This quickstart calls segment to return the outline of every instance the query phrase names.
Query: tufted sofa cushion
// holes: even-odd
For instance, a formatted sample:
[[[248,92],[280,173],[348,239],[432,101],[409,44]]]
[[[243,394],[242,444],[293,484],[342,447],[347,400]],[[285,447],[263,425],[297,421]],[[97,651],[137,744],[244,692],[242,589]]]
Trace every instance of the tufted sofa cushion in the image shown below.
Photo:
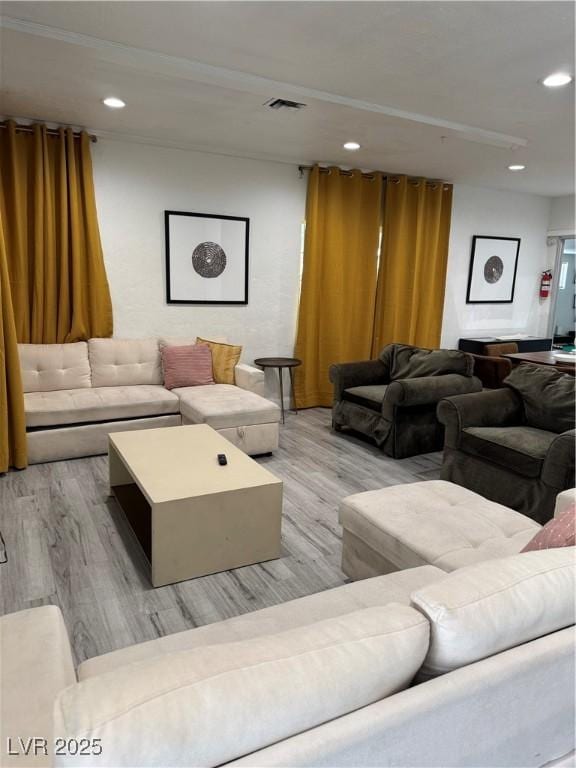
[[[233,385],[223,384],[213,384],[213,385],[177,388],[171,391],[180,398],[180,408],[184,422],[196,424],[205,423],[216,429],[262,424],[277,423],[280,419],[280,408],[274,403],[252,392],[247,391]]]
[[[482,561],[517,554],[541,528],[538,523],[506,507],[488,500],[469,490],[448,482],[438,480],[399,485],[349,496],[341,502],[339,514],[343,527],[383,557],[393,566],[400,569],[430,564],[449,572]]]
[[[22,344],[18,345],[24,392],[46,392],[91,387],[91,374],[88,355],[88,348],[86,342],[78,342],[63,344]]]
[[[92,387],[151,385],[158,385],[163,384],[159,345],[157,339],[110,339],[89,339],[88,344],[89,360],[92,373]]]
[[[25,393],[26,427],[31,428],[99,422],[173,414],[179,413],[179,399],[163,387],[158,385],[142,385],[138,386],[100,387],[86,389]]]

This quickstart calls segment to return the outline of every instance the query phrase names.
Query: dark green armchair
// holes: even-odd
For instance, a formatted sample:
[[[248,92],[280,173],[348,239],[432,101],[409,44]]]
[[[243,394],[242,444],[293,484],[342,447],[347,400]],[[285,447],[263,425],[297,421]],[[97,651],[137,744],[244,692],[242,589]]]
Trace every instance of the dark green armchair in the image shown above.
[[[400,458],[440,450],[443,444],[443,428],[436,418],[436,406],[442,398],[461,393],[474,392],[481,390],[481,382],[472,375],[473,365],[472,355],[454,350],[429,350],[407,345],[391,344],[382,350],[377,360],[331,365],[330,378],[334,386],[333,427],[337,432],[347,428],[371,438],[389,456]]]
[[[560,491],[575,487],[575,421],[574,414],[575,378],[549,367],[523,364],[513,370],[505,380],[502,389],[458,396],[442,400],[438,406],[438,417],[445,427],[445,443],[441,478],[458,484],[524,514],[543,525],[553,516],[555,498]]]

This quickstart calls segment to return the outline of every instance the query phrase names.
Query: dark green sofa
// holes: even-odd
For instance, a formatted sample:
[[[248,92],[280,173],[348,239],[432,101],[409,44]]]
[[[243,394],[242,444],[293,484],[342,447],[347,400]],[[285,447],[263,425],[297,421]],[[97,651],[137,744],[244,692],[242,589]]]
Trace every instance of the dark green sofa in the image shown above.
[[[371,438],[388,455],[398,459],[442,449],[443,429],[436,417],[436,406],[443,397],[481,390],[481,382],[472,375],[473,359],[469,353],[453,350],[429,350],[407,345],[391,344],[383,349],[377,360],[331,365],[330,378],[334,385],[333,428],[338,431],[348,428]]]
[[[438,404],[438,417],[445,427],[445,444],[441,478],[456,483],[524,514],[542,524],[552,518],[556,495],[563,490],[575,487],[575,418],[574,414],[575,378],[549,367],[523,364],[516,367],[505,380],[502,389],[447,398]]]

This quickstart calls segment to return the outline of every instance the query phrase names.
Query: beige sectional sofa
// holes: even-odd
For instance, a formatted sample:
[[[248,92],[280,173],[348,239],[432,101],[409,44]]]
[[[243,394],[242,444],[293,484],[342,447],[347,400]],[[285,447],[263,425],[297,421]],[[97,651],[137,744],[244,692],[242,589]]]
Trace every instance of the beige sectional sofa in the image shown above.
[[[1,680],[1,765],[112,766],[282,766],[342,766],[465,767],[571,765],[563,758],[574,749],[574,548],[532,552],[484,562],[448,573],[428,565],[360,581],[228,620],[143,643],[84,661],[76,671],[62,614],[55,606],[42,606],[0,618]],[[47,753],[25,758],[16,738],[47,738]],[[54,739],[60,739],[61,755],[54,755]],[[81,745],[84,757],[71,753]]]
[[[29,461],[34,463],[101,454],[107,452],[107,435],[111,432],[177,425],[183,423],[208,423],[241,449],[252,455],[271,452],[277,448],[280,411],[277,405],[263,397],[265,376],[262,371],[244,364],[236,365],[234,385],[221,384],[166,390],[163,385],[160,348],[162,344],[194,343],[193,339],[152,339],[99,339],[67,344],[19,344],[19,351],[23,382],[28,443]]]

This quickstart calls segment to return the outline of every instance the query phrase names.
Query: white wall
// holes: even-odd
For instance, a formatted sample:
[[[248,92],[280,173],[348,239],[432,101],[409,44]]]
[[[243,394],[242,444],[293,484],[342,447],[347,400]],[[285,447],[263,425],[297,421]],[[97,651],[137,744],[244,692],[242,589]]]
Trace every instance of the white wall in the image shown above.
[[[244,345],[243,361],[250,362],[257,356],[293,354],[299,285],[301,224],[304,217],[306,181],[299,179],[296,167],[278,163],[243,159],[102,139],[93,148],[94,177],[100,228],[107,271],[112,294],[116,337],[169,336],[225,336],[230,342]],[[164,238],[164,209],[232,215],[250,218],[250,266],[249,303],[245,306],[190,306],[166,304]]]
[[[490,336],[499,333],[524,333],[536,335],[545,333],[548,309],[548,304],[538,296],[540,274],[548,265],[546,238],[549,222],[550,198],[461,185],[454,185],[453,205],[441,346],[455,348],[460,337]],[[467,284],[473,235],[489,235],[521,238],[514,301],[510,304],[466,304]]]
[[[549,222],[548,228],[550,233],[570,235],[576,234],[575,211],[576,200],[574,195],[570,195],[562,197],[552,198],[551,202]]]
[[[135,337],[164,335],[185,336],[225,336],[230,342],[244,345],[243,361],[252,361],[256,356],[293,354],[299,288],[301,223],[304,217],[306,179],[299,179],[296,167],[279,163],[220,156],[120,141],[101,139],[93,148],[94,177],[101,235],[114,306],[115,336]],[[545,333],[548,304],[538,299],[539,273],[549,265],[545,237],[549,226],[550,202],[547,198],[455,184],[442,338],[442,346],[455,347],[459,337],[510,332]],[[248,216],[251,228],[249,305],[245,306],[189,306],[165,304],[164,241],[164,209]],[[521,237],[521,243],[514,304],[466,305],[466,293],[472,236],[476,234]],[[569,203],[552,203],[558,221],[566,219]]]

